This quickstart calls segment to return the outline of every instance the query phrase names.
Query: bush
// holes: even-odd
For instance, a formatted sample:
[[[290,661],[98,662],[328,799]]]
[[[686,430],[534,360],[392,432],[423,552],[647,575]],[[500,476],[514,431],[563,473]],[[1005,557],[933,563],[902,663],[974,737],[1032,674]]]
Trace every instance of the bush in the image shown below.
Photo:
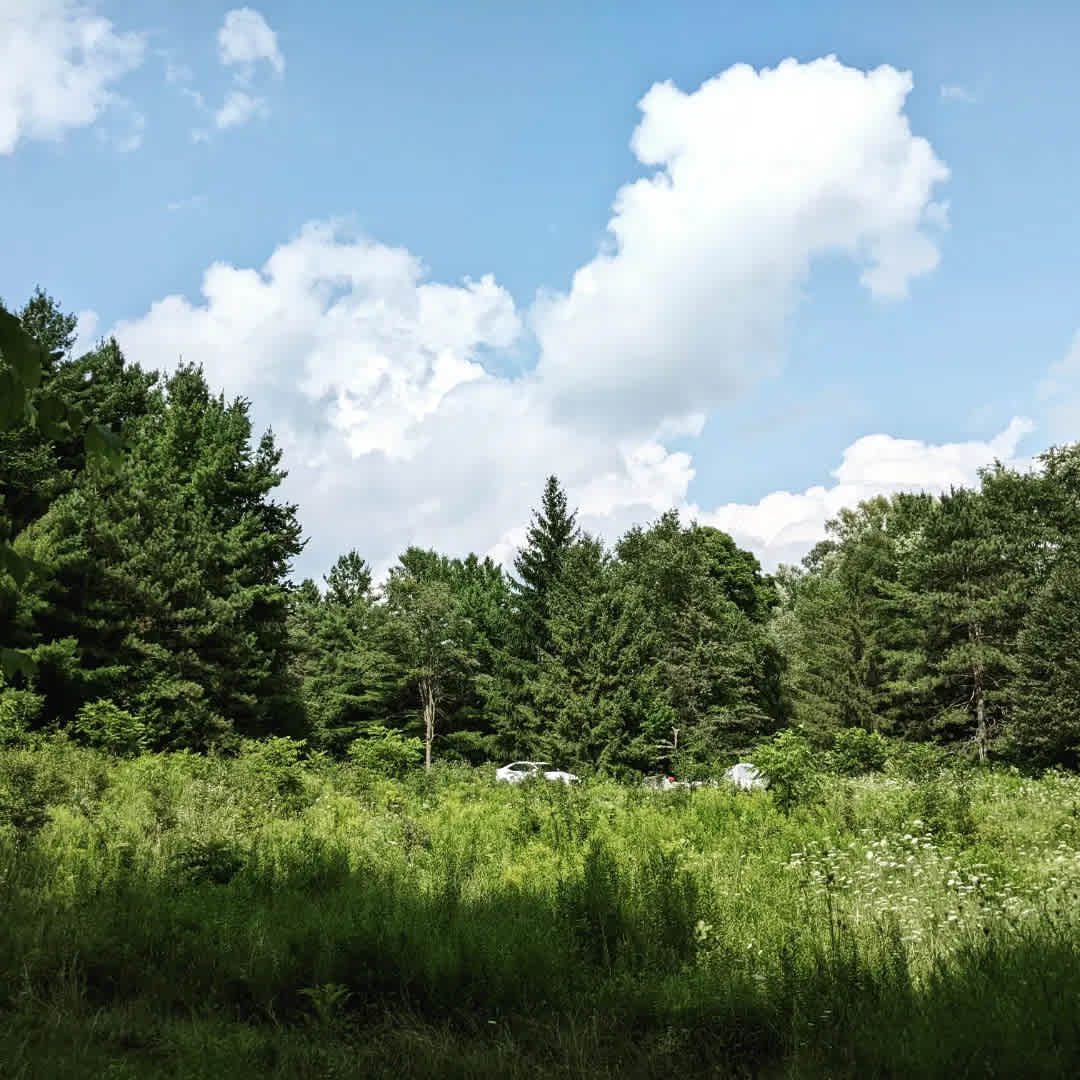
[[[306,745],[306,740],[296,740],[289,737],[270,737],[263,740],[244,740],[239,758],[242,788],[258,802],[268,804],[267,809],[278,809],[287,815],[298,812],[306,804],[305,766],[302,760]]]
[[[934,743],[920,742],[896,741],[887,756],[886,771],[890,774],[904,779],[915,780],[924,780],[939,776],[949,763],[949,754]]]
[[[386,728],[382,723],[368,726],[365,736],[353,740],[347,751],[348,759],[358,767],[389,776],[400,777],[419,763],[423,755],[423,743],[419,738],[406,736],[399,730]]]
[[[853,776],[882,771],[886,762],[888,751],[886,740],[877,732],[870,732],[860,728],[846,728],[837,732],[830,756],[831,768],[842,775]]]
[[[44,697],[27,690],[21,690],[5,687],[0,693],[0,746],[25,744],[31,729],[40,717],[44,702]]]
[[[107,698],[84,704],[78,711],[74,727],[75,731],[88,746],[119,756],[134,756],[145,750],[148,743],[148,733],[144,720],[121,708]]]
[[[813,798],[820,791],[820,778],[814,752],[806,737],[787,729],[756,748],[752,756],[752,761],[768,778],[774,799],[784,812],[789,812],[797,804]]]

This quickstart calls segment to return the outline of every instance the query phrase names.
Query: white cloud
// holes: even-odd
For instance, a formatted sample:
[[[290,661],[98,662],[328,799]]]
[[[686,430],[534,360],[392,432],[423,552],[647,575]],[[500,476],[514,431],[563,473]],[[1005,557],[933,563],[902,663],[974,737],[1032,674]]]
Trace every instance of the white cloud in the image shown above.
[[[69,0],[0,0],[0,155],[13,152],[20,139],[59,140],[67,131],[92,125],[106,108],[118,101],[111,86],[142,63],[145,43],[139,34],[117,32],[110,20],[94,14],[89,6]]]
[[[331,224],[311,224],[275,250],[261,270],[216,263],[205,272],[199,302],[172,295],[114,330],[132,360],[170,370],[179,356],[203,363],[213,383],[253,398],[258,422],[272,422],[288,457],[287,495],[297,500],[312,542],[300,569],[317,574],[342,550],[355,545],[378,567],[414,541],[448,551],[510,554],[548,473],[559,474],[582,513],[582,524],[609,537],[672,506],[684,506],[694,470],[689,454],[668,452],[663,439],[698,434],[705,417],[781,363],[789,316],[816,257],[844,254],[862,268],[862,284],[873,296],[898,297],[939,259],[932,229],[945,222],[944,206],[931,197],[948,173],[927,142],[911,133],[903,108],[911,77],[886,67],[862,74],[831,59],[759,72],[739,65],[688,95],[665,83],[646,93],[632,146],[654,175],[623,187],[616,197],[609,249],[579,269],[568,292],[541,296],[528,314],[541,350],[536,370],[513,379],[484,367],[487,351],[509,349],[519,337],[523,315],[491,275],[453,285],[426,280],[421,262],[407,251],[347,237]],[[903,471],[913,485],[936,482],[954,449],[869,440],[848,448],[836,488],[868,491]],[[789,526],[770,525],[745,510],[737,523],[747,539],[765,555]]]
[[[1078,331],[1064,358],[1051,365],[1046,377],[1041,380],[1037,387],[1037,396],[1047,410],[1048,434],[1051,441],[1059,444],[1077,441],[1080,437],[1080,331]]]
[[[222,106],[215,114],[214,120],[217,130],[223,130],[244,125],[256,116],[266,116],[269,110],[265,100],[242,91],[233,90],[228,94]]]
[[[283,74],[285,65],[284,59],[278,46],[276,34],[269,26],[261,13],[251,8],[246,7],[228,11],[218,34],[219,57],[224,66],[237,66],[242,76],[248,78],[259,60],[266,60],[279,76]]]
[[[707,511],[690,508],[700,521],[728,531],[739,543],[755,551],[770,570],[781,562],[797,562],[825,533],[824,525],[843,507],[853,506],[864,499],[905,491],[943,492],[954,486],[972,486],[978,484],[978,469],[996,461],[1017,465],[1016,452],[1020,441],[1035,428],[1029,419],[1017,417],[993,439],[936,445],[879,434],[862,437],[844,450],[841,464],[831,473],[837,482],[830,486],[815,486],[799,493],[775,491],[753,505],[732,503]]]
[[[217,34],[219,58],[223,66],[233,69],[234,80],[242,89],[232,89],[214,114],[214,126],[219,132],[242,126],[257,117],[267,118],[271,110],[266,98],[249,91],[258,62],[265,61],[280,78],[284,72],[284,59],[278,45],[276,35],[259,11],[245,7],[228,11]],[[205,128],[192,129],[191,138],[194,143],[209,142],[210,132]],[[200,111],[205,111],[206,103],[200,92],[184,89]]]
[[[94,348],[98,344],[100,321],[97,312],[89,309],[78,311],[77,316],[76,338],[73,345],[71,355],[77,357]]]
[[[940,97],[943,102],[974,104],[978,102],[978,97],[974,92],[958,85],[942,85],[940,88]]]
[[[815,257],[844,254],[863,266],[862,283],[875,297],[903,297],[911,279],[934,268],[940,257],[931,231],[944,217],[931,193],[949,174],[925,139],[913,135],[903,110],[912,77],[885,66],[865,74],[830,58],[803,65],[789,59],[770,71],[736,65],[689,95],[668,83],[654,85],[639,103],[643,116],[630,144],[642,163],[658,171],[619,190],[609,226],[612,247],[578,270],[568,293],[543,299],[533,314],[543,353],[540,370],[562,412],[647,433],[659,420],[715,409],[783,361],[786,322]]]

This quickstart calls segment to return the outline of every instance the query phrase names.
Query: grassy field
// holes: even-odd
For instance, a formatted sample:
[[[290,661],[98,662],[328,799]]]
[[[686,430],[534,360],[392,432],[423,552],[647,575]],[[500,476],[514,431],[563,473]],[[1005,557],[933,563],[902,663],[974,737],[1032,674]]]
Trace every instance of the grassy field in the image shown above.
[[[172,754],[115,762],[62,741],[0,752],[0,1074],[5,1078],[475,1077],[846,1076],[1073,1076],[1080,1067],[1080,778],[907,768],[864,779],[829,777],[786,814],[770,794],[709,790],[658,792],[593,779],[574,789],[536,782],[514,789],[494,784],[493,769],[444,768],[394,781],[347,766],[297,761],[286,743],[269,744],[231,761]]]

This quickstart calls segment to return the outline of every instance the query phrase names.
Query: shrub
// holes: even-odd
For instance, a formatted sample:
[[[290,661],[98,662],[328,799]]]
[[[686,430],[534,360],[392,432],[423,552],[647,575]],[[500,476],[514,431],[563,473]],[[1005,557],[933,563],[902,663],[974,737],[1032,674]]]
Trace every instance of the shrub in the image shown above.
[[[888,752],[886,740],[877,732],[870,732],[860,728],[846,728],[837,732],[830,756],[831,767],[837,772],[843,775],[853,776],[882,771],[885,765]]]
[[[287,814],[297,813],[306,802],[305,767],[302,759],[306,744],[306,740],[296,740],[289,737],[272,737],[261,740],[244,740],[239,760],[242,787],[259,802],[265,802]]]
[[[142,752],[148,744],[148,732],[143,719],[121,708],[109,699],[100,699],[83,705],[78,711],[74,727],[76,732],[87,745],[118,756],[133,756]]]
[[[18,745],[27,742],[29,732],[40,717],[44,702],[43,697],[30,691],[6,687],[0,691],[0,746]]]
[[[918,781],[939,776],[949,763],[949,756],[943,749],[933,743],[921,742],[895,741],[887,756],[886,771],[898,777]]]
[[[390,776],[400,777],[420,762],[423,754],[423,743],[419,738],[406,736],[399,730],[386,728],[383,724],[373,724],[368,727],[365,736],[353,740],[347,751],[348,759],[358,767]]]
[[[752,761],[768,778],[774,799],[784,812],[789,812],[798,803],[807,801],[817,794],[820,788],[820,779],[813,749],[805,737],[791,730],[785,730],[758,746],[752,756]]]

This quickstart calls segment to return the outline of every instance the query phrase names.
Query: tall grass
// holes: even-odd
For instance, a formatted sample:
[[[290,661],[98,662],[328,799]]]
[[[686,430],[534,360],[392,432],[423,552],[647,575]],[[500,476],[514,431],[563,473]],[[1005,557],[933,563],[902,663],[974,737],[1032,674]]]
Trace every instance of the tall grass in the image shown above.
[[[0,1075],[13,1077],[606,1076],[1066,1076],[1080,1068],[1080,780],[1061,774],[1032,779],[1005,772],[827,780],[815,801],[782,813],[770,795],[707,789],[659,792],[595,781],[576,789],[534,782],[514,788],[494,784],[492,771],[447,768],[395,782],[350,766],[301,761],[287,744],[257,747],[234,761],[169,754],[114,762],[61,741],[0,754]]]

